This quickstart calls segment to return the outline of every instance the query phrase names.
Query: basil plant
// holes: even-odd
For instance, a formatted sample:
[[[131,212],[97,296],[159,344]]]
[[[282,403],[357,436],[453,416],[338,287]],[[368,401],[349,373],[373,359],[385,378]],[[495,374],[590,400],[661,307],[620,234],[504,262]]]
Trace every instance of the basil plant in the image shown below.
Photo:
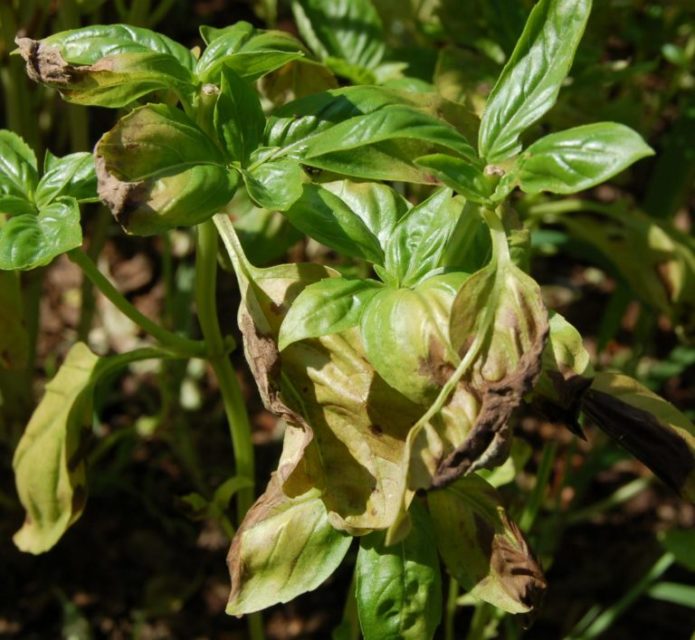
[[[41,179],[32,152],[13,134],[1,134],[0,268],[31,269],[66,251],[97,285],[109,291],[80,250],[79,203],[101,199],[128,235],[162,234],[178,226],[198,228],[198,310],[204,343],[171,334],[154,323],[143,325],[159,343],[150,349],[99,358],[82,343],[73,347],[31,419],[14,457],[16,479],[28,518],[15,539],[20,548],[36,553],[49,549],[81,514],[86,491],[81,445],[95,387],[106,373],[136,359],[207,357],[218,375],[234,437],[241,520],[228,555],[232,586],[227,612],[238,617],[286,601],[320,585],[341,564],[356,537],[355,594],[362,633],[366,639],[431,639],[442,617],[441,565],[473,597],[515,614],[534,612],[547,585],[541,567],[506,508],[490,470],[506,464],[514,447],[514,424],[521,405],[577,432],[579,414],[588,416],[688,500],[695,500],[695,428],[676,408],[623,374],[595,373],[578,332],[564,317],[548,308],[529,270],[530,234],[512,207],[515,192],[571,194],[599,185],[653,152],[633,129],[611,122],[590,123],[532,140],[533,126],[551,109],[568,74],[591,9],[591,0],[538,0],[479,117],[466,106],[406,80],[402,67],[388,62],[379,16],[367,0],[352,2],[298,0],[292,4],[306,45],[284,32],[258,30],[243,21],[224,29],[201,28],[205,48],[194,52],[160,34],[124,25],[94,26],[16,42],[31,78],[58,91],[67,102],[124,109],[118,122],[97,142],[93,156],[47,157]],[[219,238],[233,266],[242,295],[238,317],[245,355],[264,403],[285,425],[282,456],[261,497],[249,509],[254,463],[241,396],[234,391],[225,341],[219,331],[213,297]],[[360,267],[342,272],[318,263],[255,267],[235,230],[239,197],[259,210],[281,212],[288,224]],[[414,204],[402,194],[423,194]]]

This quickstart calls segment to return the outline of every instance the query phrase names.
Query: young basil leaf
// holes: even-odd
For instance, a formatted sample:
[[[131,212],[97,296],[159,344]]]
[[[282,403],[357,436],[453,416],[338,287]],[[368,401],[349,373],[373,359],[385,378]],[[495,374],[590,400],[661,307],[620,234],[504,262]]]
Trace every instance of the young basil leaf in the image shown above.
[[[427,493],[438,548],[447,569],[460,585],[475,597],[510,613],[526,613],[534,610],[546,589],[546,581],[519,528],[508,516],[495,489],[479,476],[473,474],[459,479],[447,488]]]
[[[79,202],[90,202],[98,200],[97,191],[97,182],[93,154],[86,152],[78,152],[58,159],[47,150],[44,162],[44,173],[37,187],[35,197],[39,208],[61,196],[67,196],[75,198]]]
[[[82,241],[79,205],[73,197],[60,197],[39,209],[13,216],[0,227],[0,269],[11,270],[27,270],[48,264],[57,256],[81,245]]]
[[[628,376],[616,373],[601,372],[596,374],[591,386],[584,396],[583,409],[596,425],[647,466],[662,480],[686,499],[695,502],[695,426],[671,404]]]
[[[279,31],[268,31],[256,30],[249,23],[241,21],[224,29],[214,29],[207,27],[201,27],[201,33],[208,38],[208,45],[195,66],[195,73],[201,82],[209,82],[218,83],[222,68],[226,66],[248,81],[253,81],[293,60],[300,58],[304,55],[304,49],[299,41],[287,33]]]
[[[480,155],[490,163],[500,162],[518,153],[521,148],[517,138],[523,131],[538,120],[554,105],[562,83],[570,69],[576,49],[584,31],[591,8],[592,0],[540,0],[532,10],[522,34],[512,54],[501,73],[487,101],[480,128],[478,148]]]
[[[449,314],[459,286],[465,281],[467,274],[454,273],[431,277],[412,289],[403,288],[399,289],[384,288],[371,299],[362,314],[360,326],[365,352],[370,363],[389,385],[414,402],[424,405],[430,404],[458,362],[458,357],[449,344],[448,335]]]
[[[441,266],[441,262],[451,237],[460,219],[464,204],[462,199],[454,199],[451,190],[442,187],[420,204],[414,207],[399,221],[387,246],[385,268],[401,286],[409,286],[413,285]]]
[[[349,280],[342,278],[329,278],[306,287],[295,300],[281,325],[278,341],[278,347],[281,351],[294,342],[309,338],[313,338],[340,332],[359,324],[360,317],[365,307],[382,286],[379,282],[368,280]]]
[[[251,163],[251,167],[241,171],[249,196],[260,206],[273,211],[286,211],[301,197],[303,188],[304,174],[299,164],[292,159],[281,158],[269,160],[258,164]]]
[[[482,218],[478,206],[471,202],[466,202],[457,224],[450,237],[440,260],[440,266],[447,271],[456,271],[470,273],[474,273],[483,267],[489,262],[491,253],[491,243],[489,230]]]
[[[293,225],[311,237],[345,255],[368,260],[373,263],[382,264],[384,257],[378,241],[362,219],[340,198],[321,186],[305,183],[301,197],[284,213]]]
[[[228,203],[235,191],[238,179],[236,173],[227,169],[222,153],[211,139],[179,109],[165,105],[147,105],[133,111],[119,121],[113,129],[102,136],[95,148],[99,195],[126,231],[140,235],[149,235],[178,226],[190,226],[200,223],[220,210]]]
[[[265,118],[257,94],[246,81],[228,67],[224,67],[221,72],[221,80],[220,91],[214,111],[214,125],[218,136],[233,159],[245,166],[252,152],[260,145],[265,125]]]
[[[465,158],[476,158],[475,152],[463,135],[447,123],[408,106],[400,105],[388,105],[372,113],[357,116],[336,124],[328,130],[313,137],[308,143],[303,154],[304,159],[312,160],[331,153],[342,152],[390,140],[413,139],[453,150]]]
[[[357,67],[374,70],[382,60],[385,50],[383,29],[379,16],[370,0],[293,0],[292,9],[301,35],[318,57],[324,60],[331,57],[343,60]]]
[[[343,559],[352,541],[351,537],[334,529],[329,522],[326,510],[316,489],[294,499],[288,498],[283,492],[279,479],[274,475],[264,493],[247,514],[232,542],[227,561],[230,570],[232,589],[226,610],[227,614],[239,616],[261,610],[274,604],[288,602],[301,594],[316,588],[333,573]]]
[[[3,129],[0,133],[0,196],[11,196],[27,200],[34,191],[38,180],[36,157],[30,147],[17,134]]]
[[[0,308],[2,312],[0,316],[0,370],[21,370],[26,368],[28,364],[29,348],[29,336],[23,319],[21,294],[19,274],[8,271],[0,270]]]
[[[415,158],[415,165],[429,171],[434,177],[464,196],[472,202],[485,204],[489,201],[494,191],[494,184],[489,177],[484,174],[483,168],[480,162],[455,157],[441,153],[436,153]]]
[[[189,50],[165,36],[146,29],[117,24],[92,26],[58,33],[39,41],[23,38],[16,39],[20,53],[27,63],[27,73],[33,80],[58,89],[65,100],[76,103],[119,108],[152,91],[173,89],[182,97],[194,90],[192,72],[195,58]]]
[[[371,232],[378,240],[381,247],[385,248],[396,224],[410,210],[410,204],[405,198],[392,188],[385,185],[373,182],[354,182],[346,180],[329,183],[325,183],[321,186],[341,199],[364,223]]]
[[[377,532],[361,538],[355,570],[357,607],[360,623],[365,640],[431,640],[441,618],[442,599],[439,560],[436,548],[432,543],[434,531],[430,515],[419,503],[413,502],[409,513],[413,521],[409,535],[402,541],[391,546],[384,545],[384,532]]]
[[[46,386],[45,395],[35,410],[14,454],[13,465],[19,498],[27,513],[24,525],[14,536],[14,542],[23,551],[38,554],[46,551],[55,545],[66,529],[80,517],[86,498],[84,462],[79,453],[83,427],[91,422],[92,393],[99,359],[82,343],[77,343],[71,349],[55,377]]]
[[[537,381],[541,368],[541,357],[548,331],[547,315],[538,284],[512,263],[506,237],[496,213],[486,212],[486,218],[493,231],[493,257],[489,265],[471,276],[459,290],[451,310],[449,333],[451,344],[461,358],[467,390],[478,395],[482,402],[473,428],[462,443],[441,462],[433,482],[435,486],[442,486],[475,469],[500,463],[507,455],[510,436],[508,422],[510,415]]]
[[[601,122],[574,128],[544,137],[526,149],[519,159],[517,165],[519,185],[524,192],[531,193],[546,191],[565,194],[572,193],[596,186],[617,174],[638,160],[654,153],[638,134],[628,127],[617,123]]]

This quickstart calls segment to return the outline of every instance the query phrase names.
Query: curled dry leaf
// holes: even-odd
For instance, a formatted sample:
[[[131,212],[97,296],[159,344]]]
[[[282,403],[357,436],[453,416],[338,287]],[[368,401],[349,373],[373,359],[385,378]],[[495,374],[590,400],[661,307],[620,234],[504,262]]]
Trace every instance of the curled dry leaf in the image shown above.
[[[596,375],[590,389],[585,393],[582,410],[605,432],[651,469],[657,476],[685,498],[695,502],[695,426],[671,404],[628,376],[615,373],[602,372]]]

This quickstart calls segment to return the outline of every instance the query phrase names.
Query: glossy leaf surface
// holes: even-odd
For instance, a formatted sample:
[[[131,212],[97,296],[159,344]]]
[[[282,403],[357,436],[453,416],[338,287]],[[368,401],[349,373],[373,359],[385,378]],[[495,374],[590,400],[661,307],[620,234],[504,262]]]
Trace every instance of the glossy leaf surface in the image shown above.
[[[36,203],[40,207],[61,196],[68,196],[74,198],[79,202],[97,201],[97,182],[93,154],[85,152],[79,152],[58,158],[47,152],[44,164],[44,174],[41,178],[36,191]]]
[[[358,612],[365,640],[431,640],[440,621],[442,600],[439,561],[436,546],[432,544],[434,532],[430,516],[420,504],[414,503],[411,508],[412,527],[409,534],[403,541],[391,546],[385,546],[383,532],[374,533],[361,539],[355,571]]]
[[[591,0],[540,0],[532,10],[520,39],[488,98],[481,124],[478,145],[479,153],[490,163],[500,162],[518,153],[521,148],[518,138],[523,131],[538,120],[554,105],[562,83],[570,70],[577,46],[583,34],[591,8]]]
[[[34,190],[38,181],[37,164],[35,154],[18,135],[10,131],[4,130],[0,132],[0,199],[3,195],[17,197],[25,200]]]
[[[282,158],[268,160],[241,172],[249,195],[258,205],[270,210],[285,211],[295,203],[302,195],[304,175],[298,163],[293,160]]]

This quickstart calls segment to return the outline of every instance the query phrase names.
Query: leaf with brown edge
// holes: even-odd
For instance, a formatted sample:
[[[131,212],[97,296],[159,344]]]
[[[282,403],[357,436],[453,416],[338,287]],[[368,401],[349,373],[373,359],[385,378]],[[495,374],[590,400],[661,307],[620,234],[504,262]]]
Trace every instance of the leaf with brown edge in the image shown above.
[[[509,517],[496,490],[478,475],[471,474],[442,489],[431,491],[427,496],[438,546],[446,567],[454,579],[475,597],[511,613],[529,613],[537,607],[546,588],[546,581],[540,568],[519,528]]]
[[[590,389],[585,393],[582,408],[595,424],[647,466],[663,481],[688,500],[695,502],[695,426],[671,404],[628,376],[616,373],[602,372],[596,375]]]
[[[34,412],[14,454],[13,465],[19,498],[26,511],[26,519],[22,527],[14,536],[14,542],[23,551],[38,554],[46,551],[56,544],[67,528],[80,517],[86,497],[84,464],[80,452],[80,444],[83,428],[91,419],[91,405],[94,376],[99,360],[83,343],[77,343],[71,349],[55,377],[46,386],[45,395]]]
[[[481,403],[473,428],[460,445],[440,462],[433,486],[444,486],[464,474],[479,468],[501,464],[508,453],[510,438],[508,423],[510,416],[536,382],[541,370],[541,358],[548,331],[547,315],[538,284],[512,263],[505,233],[495,212],[486,212],[486,219],[492,230],[493,244],[493,257],[489,265],[474,274],[462,285],[452,306],[450,329],[451,344],[461,357],[461,363],[457,369],[458,393],[471,394]]]
[[[278,477],[273,475],[265,492],[247,513],[232,542],[227,561],[231,576],[232,588],[226,613],[238,616],[261,610],[275,604],[287,602],[301,594],[316,588],[333,573],[343,559],[351,543],[351,537],[334,529],[330,524],[318,491],[314,490],[294,499],[289,498],[284,494]]]
[[[550,422],[563,425],[580,437],[584,436],[578,421],[582,397],[591,384],[594,373],[589,354],[585,348],[580,333],[564,317],[557,313],[552,313],[549,324],[548,341],[543,352],[541,374],[533,390],[532,399],[533,406]]]

